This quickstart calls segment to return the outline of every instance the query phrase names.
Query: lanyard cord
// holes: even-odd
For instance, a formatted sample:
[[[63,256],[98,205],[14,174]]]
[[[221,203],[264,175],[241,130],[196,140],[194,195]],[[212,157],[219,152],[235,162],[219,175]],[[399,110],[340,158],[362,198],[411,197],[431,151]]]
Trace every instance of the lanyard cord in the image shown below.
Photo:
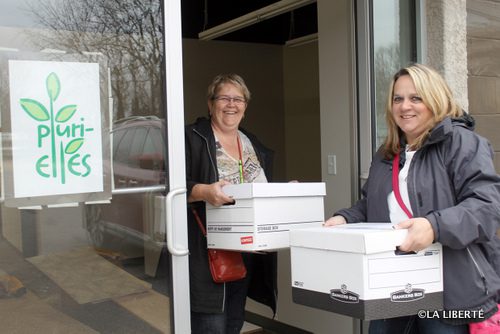
[[[401,197],[399,187],[399,153],[397,153],[394,157],[393,161],[392,176],[392,181],[393,191],[396,199],[398,203],[402,209],[406,214],[408,218],[412,218],[413,216],[404,203]]]
[[[237,139],[238,148],[239,156],[238,165],[239,171],[240,183],[244,183],[244,176],[243,165],[243,161],[241,145],[240,137],[238,134]]]

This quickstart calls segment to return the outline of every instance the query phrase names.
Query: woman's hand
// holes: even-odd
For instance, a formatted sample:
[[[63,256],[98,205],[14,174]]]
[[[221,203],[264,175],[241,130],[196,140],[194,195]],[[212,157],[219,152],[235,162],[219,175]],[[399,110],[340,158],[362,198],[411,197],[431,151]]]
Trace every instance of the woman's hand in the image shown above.
[[[198,184],[193,187],[191,194],[188,200],[189,202],[200,201],[204,201],[209,203],[214,206],[221,206],[228,203],[234,203],[234,199],[225,194],[222,189],[223,186],[230,184],[230,182],[223,180],[210,184]]]
[[[426,248],[433,243],[435,237],[434,235],[434,231],[429,221],[425,218],[413,218],[394,225],[395,229],[408,229],[408,234],[404,242],[399,247],[399,249],[406,252],[411,251],[417,252]]]
[[[325,227],[334,226],[344,224],[348,223],[347,222],[345,218],[342,216],[338,215],[330,218],[322,225]]]

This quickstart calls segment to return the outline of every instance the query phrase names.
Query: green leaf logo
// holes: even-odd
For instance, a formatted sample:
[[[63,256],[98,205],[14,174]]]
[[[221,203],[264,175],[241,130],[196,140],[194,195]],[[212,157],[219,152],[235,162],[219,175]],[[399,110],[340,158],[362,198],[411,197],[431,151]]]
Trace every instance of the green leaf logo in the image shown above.
[[[57,112],[56,119],[55,117],[56,122],[63,123],[69,120],[77,110],[77,106],[75,105],[67,105],[63,107]]]
[[[51,73],[50,73],[46,80],[46,84],[47,92],[49,96],[52,101],[55,101],[59,95],[60,91],[60,82],[58,76],[53,72]]]
[[[23,110],[26,111],[29,116],[38,121],[46,121],[50,119],[49,113],[48,112],[46,108],[39,102],[35,100],[26,98],[22,98],[21,100],[20,98],[20,104]]]
[[[85,128],[83,116],[80,123],[76,122],[67,122],[73,118],[76,113],[78,108],[76,104],[68,104],[61,107],[56,106],[56,100],[63,89],[58,76],[55,72],[51,72],[46,78],[45,83],[48,96],[50,101],[47,107],[35,99],[25,98],[19,100],[20,107],[33,119],[38,122],[49,121],[48,123],[37,125],[37,148],[50,145],[50,154],[45,152],[37,160],[35,166],[35,172],[42,177],[46,178],[51,177],[60,179],[61,184],[66,184],[67,177],[67,173],[79,177],[87,177],[91,172],[91,166],[87,161],[92,154],[76,153],[84,146],[84,136],[87,131],[93,131],[93,128]]]
[[[68,154],[72,154],[79,150],[81,146],[82,146],[84,142],[84,138],[78,138],[71,140],[68,144],[65,149],[65,153]]]

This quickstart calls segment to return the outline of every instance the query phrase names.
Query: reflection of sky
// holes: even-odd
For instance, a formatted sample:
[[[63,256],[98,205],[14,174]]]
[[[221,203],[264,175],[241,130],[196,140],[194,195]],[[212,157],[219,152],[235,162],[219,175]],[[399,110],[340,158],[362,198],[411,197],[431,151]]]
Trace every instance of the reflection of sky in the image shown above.
[[[28,0],[0,0],[0,26],[23,27],[33,27],[35,26],[33,14],[29,12]]]
[[[374,35],[374,39],[375,47],[387,46],[393,43],[398,42],[397,37],[399,32],[398,27],[395,23],[399,21],[399,12],[398,1],[394,0],[378,0],[373,2],[373,13]]]

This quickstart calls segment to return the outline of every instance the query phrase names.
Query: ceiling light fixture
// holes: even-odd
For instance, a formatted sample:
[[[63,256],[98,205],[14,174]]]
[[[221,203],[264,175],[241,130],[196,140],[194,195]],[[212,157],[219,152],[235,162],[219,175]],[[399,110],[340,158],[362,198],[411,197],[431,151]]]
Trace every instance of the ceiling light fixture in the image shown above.
[[[199,39],[204,40],[211,40],[224,35],[265,20],[307,5],[316,2],[316,0],[282,0],[239,17],[201,32],[198,35]]]
[[[285,46],[290,47],[295,47],[299,46],[318,41],[318,33],[315,33],[308,35],[289,40],[285,42]]]

